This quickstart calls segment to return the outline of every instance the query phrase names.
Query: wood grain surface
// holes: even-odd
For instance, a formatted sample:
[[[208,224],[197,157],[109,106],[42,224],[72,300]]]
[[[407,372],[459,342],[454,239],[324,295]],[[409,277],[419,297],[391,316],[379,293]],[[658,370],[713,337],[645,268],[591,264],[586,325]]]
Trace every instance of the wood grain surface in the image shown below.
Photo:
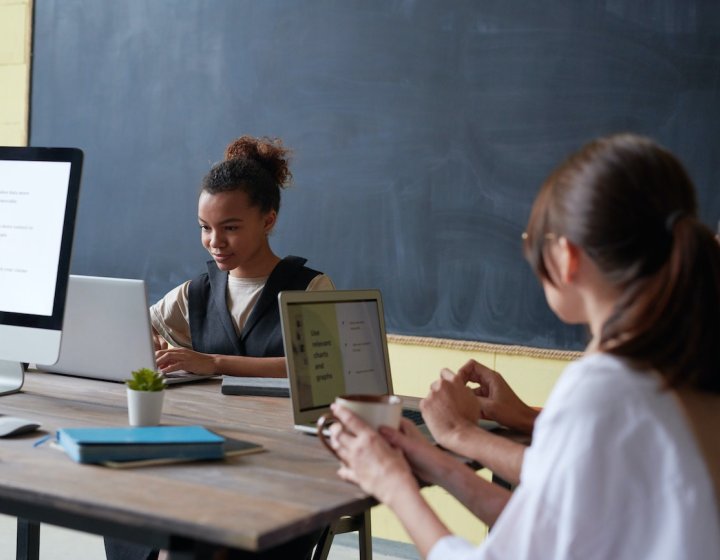
[[[23,392],[1,398],[0,414],[31,418],[43,423],[40,432],[0,440],[0,512],[86,531],[129,538],[156,546],[170,546],[179,539],[258,551],[320,528],[342,515],[360,513],[375,502],[356,487],[336,478],[337,462],[315,438],[294,431],[289,400],[282,398],[231,396],[221,395],[219,380],[173,387],[166,394],[162,421],[164,425],[202,425],[220,434],[263,444],[266,452],[211,462],[199,462],[121,470],[75,463],[64,453],[48,445],[32,446],[43,436],[64,427],[127,425],[126,394],[122,384],[32,372],[28,372]]]

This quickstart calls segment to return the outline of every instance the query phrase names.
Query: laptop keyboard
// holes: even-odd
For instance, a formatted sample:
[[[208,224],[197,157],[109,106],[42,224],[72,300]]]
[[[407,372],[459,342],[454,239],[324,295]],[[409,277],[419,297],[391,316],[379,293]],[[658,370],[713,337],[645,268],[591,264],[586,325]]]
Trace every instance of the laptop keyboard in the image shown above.
[[[420,425],[425,424],[420,411],[412,409],[403,409],[402,412],[403,417],[408,419],[416,425]]]

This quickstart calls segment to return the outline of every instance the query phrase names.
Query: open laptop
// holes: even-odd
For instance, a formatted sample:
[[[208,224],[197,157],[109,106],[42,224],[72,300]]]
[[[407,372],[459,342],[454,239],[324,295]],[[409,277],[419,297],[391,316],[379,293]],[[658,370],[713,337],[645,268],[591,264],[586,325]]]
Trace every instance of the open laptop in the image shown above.
[[[70,275],[69,280],[59,359],[55,364],[36,364],[37,369],[41,371],[120,382],[127,380],[133,370],[143,368],[156,369],[145,284],[143,280]],[[208,379],[208,376],[181,373],[166,376],[167,383],[171,384]]]
[[[377,290],[339,290],[335,291],[284,291],[278,297],[295,429],[316,434],[316,420],[329,410],[336,397],[345,394],[393,394],[381,295]],[[417,407],[405,405],[404,415],[421,425],[422,419]]]

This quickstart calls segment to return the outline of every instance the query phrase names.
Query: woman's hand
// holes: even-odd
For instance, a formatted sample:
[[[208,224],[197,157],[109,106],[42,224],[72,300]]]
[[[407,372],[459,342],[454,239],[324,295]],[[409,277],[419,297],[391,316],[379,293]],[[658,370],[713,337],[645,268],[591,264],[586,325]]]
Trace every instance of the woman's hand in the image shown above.
[[[177,371],[185,371],[197,374],[201,374],[214,375],[217,371],[215,359],[215,355],[200,353],[187,348],[167,348],[156,351],[156,363],[159,370],[163,373],[171,373]]]
[[[154,349],[156,351],[160,350],[167,349],[169,346],[168,342],[153,328],[152,336]]]
[[[340,421],[330,427],[332,445],[344,464],[338,472],[341,478],[355,483],[392,509],[416,544],[421,555],[425,558],[437,541],[450,533],[428,505],[420,493],[418,484],[401,450],[392,447],[388,440],[398,443],[412,458],[413,465],[421,476],[431,478],[435,470],[432,466],[433,459],[441,452],[435,448],[407,421],[402,421],[399,431],[384,427],[379,428],[383,435],[373,430],[359,418],[341,407],[333,406],[333,412]],[[471,478],[480,480],[473,473]]]
[[[471,429],[477,429],[477,421],[481,418],[482,412],[480,401],[474,392],[466,384],[467,380],[464,375],[456,374],[445,368],[441,373],[440,378],[434,382],[428,395],[421,401],[420,406],[423,417],[436,441],[452,450],[451,440],[461,439],[460,434]]]
[[[475,382],[480,386],[473,390],[478,399],[480,406],[482,418],[496,421],[502,425],[528,433],[532,432],[538,412],[527,405],[517,396],[500,374],[471,359],[458,372],[459,379],[469,382]]]
[[[426,483],[443,486],[446,478],[453,469],[462,467],[460,463],[451,457],[448,453],[441,450],[430,442],[426,436],[421,433],[415,424],[406,419],[402,419],[399,431],[383,426],[378,430],[392,446],[401,450],[416,476]]]
[[[337,472],[342,479],[355,483],[368,493],[373,495],[380,501],[391,506],[408,493],[419,493],[419,486],[411,471],[410,467],[400,450],[392,447],[381,434],[373,430],[361,419],[343,407],[332,405],[333,413],[339,421],[330,427],[331,445],[343,464]]]

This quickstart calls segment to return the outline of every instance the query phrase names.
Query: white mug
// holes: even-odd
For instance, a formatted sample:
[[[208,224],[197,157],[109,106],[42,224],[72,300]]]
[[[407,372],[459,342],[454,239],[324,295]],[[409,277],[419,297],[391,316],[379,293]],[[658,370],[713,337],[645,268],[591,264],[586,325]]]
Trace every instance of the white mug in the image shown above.
[[[381,426],[387,426],[395,429],[399,427],[402,414],[402,401],[399,396],[391,395],[345,395],[335,398],[335,404],[351,411],[367,423],[372,429],[376,430]],[[333,413],[326,413],[319,418],[317,424],[317,434],[324,446],[337,456],[336,452],[330,445],[324,432],[328,424],[339,421]]]

